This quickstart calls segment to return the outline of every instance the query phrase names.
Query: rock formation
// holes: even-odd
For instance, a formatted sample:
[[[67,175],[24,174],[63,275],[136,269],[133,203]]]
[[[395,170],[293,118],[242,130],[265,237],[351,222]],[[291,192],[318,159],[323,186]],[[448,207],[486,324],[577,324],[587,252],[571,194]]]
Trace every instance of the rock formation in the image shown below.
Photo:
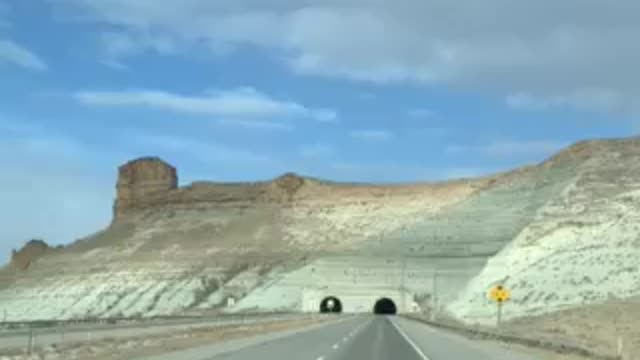
[[[19,250],[12,253],[11,261],[10,266],[16,269],[23,270],[28,269],[32,262],[38,258],[44,255],[51,250],[47,243],[41,240],[34,239],[29,241]]]
[[[165,194],[172,190],[176,189],[178,185],[178,181],[176,169],[162,160],[156,157],[144,157],[129,162],[119,167],[118,172],[118,178],[116,188],[116,199],[114,205],[114,219],[118,219],[129,209],[134,208],[148,199],[152,199]]]
[[[305,182],[304,178],[294,173],[287,173],[273,180],[273,185],[274,189],[272,192],[275,198],[279,199],[280,202],[289,202],[293,201],[295,194],[304,186]]]

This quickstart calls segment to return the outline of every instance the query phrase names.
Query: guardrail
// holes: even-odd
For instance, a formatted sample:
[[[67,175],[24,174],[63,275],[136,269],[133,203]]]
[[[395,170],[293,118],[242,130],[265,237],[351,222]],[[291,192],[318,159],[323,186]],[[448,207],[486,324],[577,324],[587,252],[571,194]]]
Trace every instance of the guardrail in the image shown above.
[[[56,319],[43,319],[24,321],[8,321],[0,322],[0,329],[12,329],[28,327],[39,328],[43,328],[70,325],[95,324],[139,323],[147,323],[157,321],[178,321],[182,320],[205,321],[209,321],[219,319],[231,319],[239,317],[258,317],[289,316],[300,315],[300,313],[284,312],[239,312],[237,313],[222,313],[195,315],[166,315],[144,316],[118,317],[93,317],[78,319],[68,319],[64,320]]]
[[[564,354],[571,354],[599,360],[626,360],[627,358],[621,354],[617,355],[603,354],[575,345],[562,343],[557,341],[535,338],[531,338],[499,331],[494,331],[484,328],[483,329],[430,320],[423,316],[406,314],[401,316],[407,319],[420,322],[435,327],[486,340],[494,340],[548,350]]]

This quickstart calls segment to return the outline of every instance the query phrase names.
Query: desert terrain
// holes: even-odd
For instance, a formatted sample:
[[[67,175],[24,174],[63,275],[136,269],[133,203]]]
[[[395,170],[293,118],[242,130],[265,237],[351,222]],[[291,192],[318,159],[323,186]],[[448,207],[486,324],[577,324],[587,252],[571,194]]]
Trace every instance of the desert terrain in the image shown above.
[[[370,298],[388,292],[401,305],[401,312],[437,312],[467,326],[493,326],[497,307],[485,296],[489,288],[500,283],[512,292],[503,315],[509,331],[560,337],[608,354],[614,351],[611,339],[613,332],[625,338],[627,348],[639,345],[629,314],[640,313],[640,202],[640,138],[581,141],[543,162],[486,177],[441,182],[406,184],[346,184],[288,173],[274,179],[245,183],[198,182],[178,188],[177,169],[158,158],[140,158],[120,166],[111,226],[63,247],[52,248],[40,241],[28,242],[0,272],[0,311],[7,321],[155,316],[204,311],[318,311],[320,300],[331,293],[339,294],[352,311],[371,311]]]

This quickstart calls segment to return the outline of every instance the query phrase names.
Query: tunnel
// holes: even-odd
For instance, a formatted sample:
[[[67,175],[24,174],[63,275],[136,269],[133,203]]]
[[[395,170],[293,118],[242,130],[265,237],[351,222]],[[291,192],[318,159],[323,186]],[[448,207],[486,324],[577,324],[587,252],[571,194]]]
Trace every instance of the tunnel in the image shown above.
[[[320,304],[320,312],[323,313],[341,313],[342,311],[342,304],[340,300],[336,297],[332,296],[330,296],[323,299]]]
[[[392,300],[388,298],[382,298],[378,300],[377,300],[374,306],[373,310],[374,314],[388,315],[392,315],[397,313],[397,310],[396,305],[393,300]]]

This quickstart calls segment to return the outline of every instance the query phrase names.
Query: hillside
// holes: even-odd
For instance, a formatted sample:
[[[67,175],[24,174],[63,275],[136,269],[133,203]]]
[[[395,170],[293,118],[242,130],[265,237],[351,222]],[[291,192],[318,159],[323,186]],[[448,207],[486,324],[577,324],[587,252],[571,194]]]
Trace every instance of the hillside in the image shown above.
[[[429,307],[429,302],[420,302],[437,287],[437,297],[450,313],[466,321],[480,322],[492,320],[495,309],[483,295],[489,286],[502,281],[514,292],[506,316],[513,317],[536,314],[572,305],[597,302],[612,292],[621,297],[640,293],[636,215],[640,173],[634,166],[640,158],[640,139],[583,141],[540,164],[482,178],[444,182],[395,185],[343,184],[288,173],[271,180],[248,183],[198,182],[178,188],[177,169],[157,158],[141,158],[120,166],[112,224],[107,228],[61,249],[37,251],[37,257],[16,259],[3,270],[0,306],[7,308],[8,319],[67,318],[93,316],[150,315],[209,309],[276,309],[305,310],[310,294],[340,291],[356,302],[358,290],[375,294],[390,290],[409,302]],[[437,271],[440,283],[431,282]]]
[[[635,166],[640,159],[639,143],[637,139],[592,142],[578,145],[544,163],[542,168],[575,167],[575,176],[561,190],[536,210],[528,225],[519,231],[512,241],[495,256],[448,309],[456,316],[481,322],[490,321],[496,310],[482,295],[491,286],[500,282],[513,291],[513,298],[505,309],[506,317],[534,315],[582,304],[600,303],[613,298],[626,298],[640,293],[640,170]]]

